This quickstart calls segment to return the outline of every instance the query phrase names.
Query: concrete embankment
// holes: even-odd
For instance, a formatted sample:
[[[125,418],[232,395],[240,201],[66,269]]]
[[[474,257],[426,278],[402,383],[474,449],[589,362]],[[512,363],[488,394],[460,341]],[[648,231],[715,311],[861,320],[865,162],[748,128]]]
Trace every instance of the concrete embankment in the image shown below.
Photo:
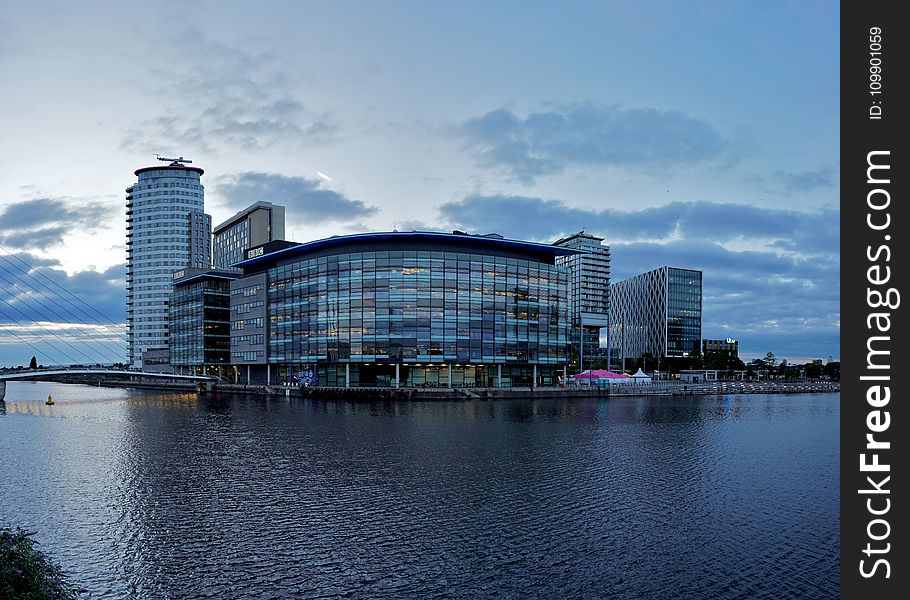
[[[215,391],[262,394],[320,399],[359,400],[464,400],[578,398],[620,396],[751,394],[772,393],[776,394],[830,392],[839,391],[839,382],[822,381],[808,382],[712,382],[704,384],[687,384],[679,382],[658,382],[648,385],[629,385],[604,388],[584,386],[520,388],[359,388],[325,387],[250,386],[231,384],[218,384]]]
[[[214,385],[213,392],[295,397],[300,398],[351,400],[465,400],[578,398],[620,396],[658,396],[737,394],[779,394],[833,392],[840,391],[839,382],[825,381],[779,382],[712,382],[697,384],[690,384],[675,381],[638,385],[628,385],[607,387],[587,386],[516,388],[413,388],[367,387],[355,388],[333,387],[290,387],[278,385],[248,385],[218,382]],[[132,387],[184,393],[204,390],[196,383],[104,380],[98,384],[107,387]]]

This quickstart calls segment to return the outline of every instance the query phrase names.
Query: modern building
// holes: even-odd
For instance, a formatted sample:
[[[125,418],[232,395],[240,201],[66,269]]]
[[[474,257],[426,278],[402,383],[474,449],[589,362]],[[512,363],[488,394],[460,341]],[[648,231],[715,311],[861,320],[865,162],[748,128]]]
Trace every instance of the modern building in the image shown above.
[[[206,223],[210,224],[202,213],[204,190],[200,180],[204,169],[188,165],[181,159],[161,159],[170,163],[142,168],[135,170],[137,181],[126,189],[127,243],[127,334],[130,364],[140,368],[143,364],[143,353],[148,350],[168,351],[168,303],[171,291],[172,272],[193,264],[207,266],[211,261],[207,249]]]
[[[189,222],[190,256],[187,267],[197,269],[207,269],[211,268],[212,250],[212,221],[211,216],[200,211],[194,211],[189,213],[187,217]]]
[[[268,202],[256,202],[214,228],[213,265],[216,269],[224,269],[243,260],[243,253],[247,248],[257,247],[276,240],[285,240],[285,207],[272,204]]]
[[[738,358],[738,341],[731,338],[727,338],[723,340],[712,340],[706,339],[702,341],[702,352],[705,357],[714,352],[723,352],[734,358]]]
[[[339,236],[297,245],[270,245],[246,250],[247,258],[236,265],[244,275],[231,282],[232,363],[240,366],[240,381],[271,383],[289,381],[302,373],[312,374],[313,384],[335,386],[523,386],[552,384],[566,373],[569,328],[568,268],[556,263],[558,258],[582,252],[572,248],[460,233],[390,232]]]
[[[704,362],[707,367],[725,370],[733,370],[741,366],[738,354],[738,341],[731,338],[727,338],[722,340],[710,340],[706,339],[702,341],[702,353],[704,358]]]
[[[239,275],[233,272],[188,267],[173,273],[173,290],[169,306],[169,348],[170,364],[178,370],[204,374],[212,372],[226,375],[230,360],[230,283]]]
[[[609,351],[607,347],[601,348],[601,331],[609,326],[611,252],[609,245],[603,244],[603,238],[580,232],[558,240],[552,245],[578,250],[579,253],[557,257],[556,263],[567,268],[570,273],[569,296],[569,316],[572,326],[571,342],[573,360],[578,359],[577,367],[581,372],[597,361],[603,362],[605,367]]]
[[[700,350],[701,343],[702,305],[702,271],[665,266],[611,285],[611,342],[614,348],[618,348],[620,357],[636,359],[648,352],[655,358],[670,357],[684,357]]]

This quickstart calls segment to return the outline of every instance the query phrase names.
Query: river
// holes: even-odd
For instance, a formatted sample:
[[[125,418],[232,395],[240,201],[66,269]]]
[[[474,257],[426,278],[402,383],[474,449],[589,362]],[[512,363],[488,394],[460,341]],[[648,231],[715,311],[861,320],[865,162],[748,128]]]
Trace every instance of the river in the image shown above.
[[[650,397],[442,402],[331,402],[218,394],[201,396],[20,381],[8,384],[5,403],[0,403],[0,523],[27,528],[90,598],[479,598],[605,598],[632,599],[835,598],[839,591],[839,394]],[[57,404],[44,405],[49,393]]]

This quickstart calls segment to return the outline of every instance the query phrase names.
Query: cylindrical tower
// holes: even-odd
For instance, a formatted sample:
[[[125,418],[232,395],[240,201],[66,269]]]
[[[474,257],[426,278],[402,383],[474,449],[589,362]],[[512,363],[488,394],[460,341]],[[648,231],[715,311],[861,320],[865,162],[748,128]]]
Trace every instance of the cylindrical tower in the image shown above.
[[[127,242],[127,328],[130,365],[143,368],[143,353],[148,350],[165,350],[160,356],[167,356],[168,340],[168,303],[174,271],[190,266],[204,267],[210,264],[210,243],[211,221],[204,213],[204,190],[200,180],[204,169],[185,165],[176,160],[170,164],[140,168],[135,171],[138,180],[126,190]]]

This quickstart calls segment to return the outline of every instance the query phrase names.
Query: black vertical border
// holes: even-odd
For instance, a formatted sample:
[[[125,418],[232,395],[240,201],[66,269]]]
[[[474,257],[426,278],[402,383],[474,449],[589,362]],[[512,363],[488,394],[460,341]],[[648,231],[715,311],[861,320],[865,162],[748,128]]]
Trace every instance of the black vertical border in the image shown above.
[[[841,598],[871,599],[906,598],[910,585],[910,565],[906,560],[906,530],[907,496],[896,489],[908,487],[906,461],[908,453],[907,401],[907,345],[910,341],[905,314],[910,308],[910,290],[905,286],[910,268],[906,251],[910,228],[906,179],[910,173],[908,166],[906,114],[910,109],[904,80],[908,79],[910,22],[897,15],[902,3],[844,0],[841,5],[841,330]],[[890,481],[884,486],[891,493],[876,495],[863,494],[859,491],[870,488],[867,475],[880,482],[882,473],[860,473],[860,455],[876,451],[866,449],[867,417],[874,408],[867,401],[867,390],[874,384],[889,385],[891,401],[879,410],[887,410],[891,420],[888,430],[875,434],[876,439],[892,442],[890,450],[877,451],[881,462],[890,465]],[[889,363],[890,369],[867,369],[868,337],[889,335],[867,327],[867,316],[874,312],[891,312],[890,341],[875,341],[875,347],[891,351],[886,357],[878,356],[876,363]],[[890,183],[875,185],[867,183],[867,154],[874,151],[889,151]],[[876,541],[869,538],[867,527],[876,516],[869,513],[866,502],[872,497],[873,508],[881,509],[890,498],[889,512],[881,516],[891,527],[887,539]],[[872,28],[881,28],[881,93],[873,96],[871,84]],[[883,290],[895,287],[902,295],[899,308],[871,308],[867,299],[868,288]],[[867,206],[867,193],[882,186],[890,193],[891,203],[884,211],[870,211]],[[869,285],[867,270],[875,264],[891,267],[891,280],[880,286]],[[885,578],[882,564],[869,579],[860,574],[861,559],[869,571],[877,558],[884,558],[890,564],[890,578]],[[868,212],[880,224],[886,211],[892,220],[887,230],[875,231],[867,223]],[[877,261],[870,260],[866,252],[874,252],[884,244],[891,250],[891,261],[885,262],[886,252]],[[864,555],[868,542],[876,549],[891,543],[888,553]],[[890,381],[873,381],[860,379],[869,375],[890,375]],[[879,537],[888,529],[878,522],[871,531]],[[872,106],[881,106],[880,119],[869,118]]]

